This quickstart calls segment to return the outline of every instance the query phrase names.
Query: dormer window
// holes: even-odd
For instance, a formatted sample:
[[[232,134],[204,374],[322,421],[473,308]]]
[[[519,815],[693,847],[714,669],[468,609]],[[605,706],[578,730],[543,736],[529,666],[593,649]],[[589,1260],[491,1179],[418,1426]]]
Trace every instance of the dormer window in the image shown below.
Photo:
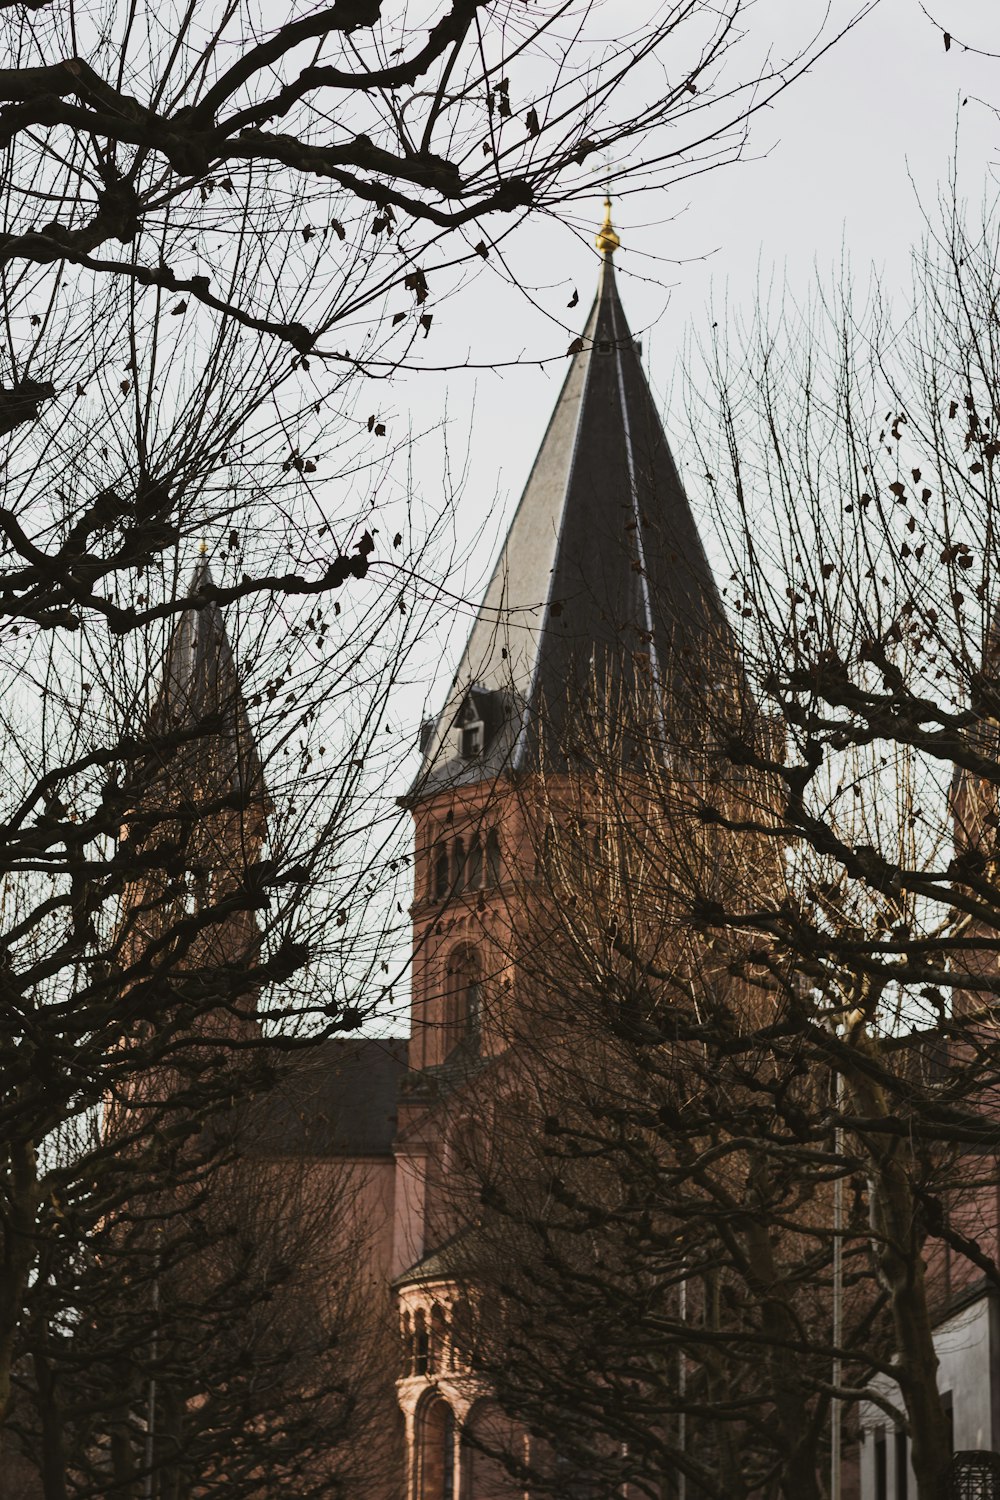
[[[479,708],[471,694],[463,706],[459,719],[459,751],[462,758],[468,760],[480,757],[483,753],[485,742],[485,726]]]
[[[474,683],[465,690],[452,720],[448,739],[452,756],[467,762],[482,761],[490,750],[502,725],[505,712],[503,694],[480,684]]]

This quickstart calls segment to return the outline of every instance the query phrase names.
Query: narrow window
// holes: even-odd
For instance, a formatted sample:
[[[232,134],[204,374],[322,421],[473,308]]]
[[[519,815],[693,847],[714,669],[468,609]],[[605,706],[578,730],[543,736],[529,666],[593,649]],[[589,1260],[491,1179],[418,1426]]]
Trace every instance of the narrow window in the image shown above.
[[[440,845],[434,860],[433,894],[436,900],[444,899],[448,893],[449,885],[449,864],[447,850]]]
[[[464,841],[461,837],[454,839],[453,848],[453,890],[462,890],[465,876],[465,852]]]
[[[485,740],[484,725],[480,712],[471,695],[466,701],[460,714],[459,753],[463,759],[473,759],[482,755]]]
[[[421,1418],[418,1489],[420,1500],[455,1500],[455,1450],[456,1428],[454,1414],[446,1401],[438,1397],[425,1408]]]
[[[443,1021],[444,1035],[444,1053],[446,1057],[465,1038],[477,1038],[480,1030],[482,1004],[481,981],[481,964],[476,950],[468,945],[462,945],[451,952],[447,966]]]
[[[482,1007],[481,984],[477,966],[467,977],[465,993],[465,1014],[464,1018],[466,1035],[474,1039],[479,1037],[481,1026],[481,1015]]]
[[[907,1444],[907,1435],[905,1429],[896,1426],[894,1434],[895,1486],[895,1500],[908,1500],[909,1492],[908,1476],[909,1472]]]
[[[447,1322],[445,1313],[441,1305],[435,1304],[431,1313],[431,1334],[428,1367],[428,1372],[432,1373],[447,1369]]]
[[[410,1314],[407,1312],[403,1315],[401,1332],[402,1350],[402,1375],[405,1379],[414,1373],[413,1368],[414,1356],[412,1326]]]
[[[483,882],[483,854],[481,840],[477,834],[473,839],[469,849],[466,868],[466,886],[471,889],[480,889]]]
[[[494,886],[500,884],[501,874],[501,863],[499,838],[495,829],[490,829],[487,836],[486,847],[487,881],[489,885]]]
[[[426,1326],[425,1315],[422,1309],[418,1309],[415,1318],[414,1347],[414,1374],[419,1375],[427,1375],[429,1367],[430,1347],[429,1335]]]
[[[461,740],[461,754],[464,759],[472,759],[482,754],[483,744],[483,727],[481,722],[463,726]]]

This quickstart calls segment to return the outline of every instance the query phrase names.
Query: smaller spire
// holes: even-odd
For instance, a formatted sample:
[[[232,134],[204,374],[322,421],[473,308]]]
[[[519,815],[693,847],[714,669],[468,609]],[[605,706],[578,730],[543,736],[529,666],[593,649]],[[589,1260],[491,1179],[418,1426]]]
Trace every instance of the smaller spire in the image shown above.
[[[596,248],[607,257],[612,256],[621,243],[619,236],[613,226],[611,216],[611,198],[606,196],[604,202],[605,216],[595,240]]]
[[[159,689],[148,720],[149,731],[156,736],[197,729],[203,720],[217,720],[219,725],[206,732],[202,744],[210,745],[209,768],[197,767],[203,789],[207,775],[214,787],[224,782],[250,796],[259,796],[263,785],[261,764],[249,722],[241,682],[221,610],[215,602],[199,602],[213,583],[209,559],[203,554],[198,557],[188,588],[191,606],[179,612],[169,636]]]

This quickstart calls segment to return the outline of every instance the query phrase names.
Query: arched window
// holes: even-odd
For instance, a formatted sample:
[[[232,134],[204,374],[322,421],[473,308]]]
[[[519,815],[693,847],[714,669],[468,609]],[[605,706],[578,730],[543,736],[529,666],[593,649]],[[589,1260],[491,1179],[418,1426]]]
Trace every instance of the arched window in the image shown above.
[[[482,984],[480,959],[475,949],[466,943],[452,950],[447,965],[443,1025],[446,1056],[464,1039],[478,1037],[481,1023]]]
[[[419,1463],[419,1500],[457,1500],[455,1484],[455,1449],[456,1427],[454,1415],[451,1408],[443,1398],[437,1396],[424,1408],[420,1424]]]
[[[490,829],[487,836],[486,849],[487,883],[492,886],[499,884],[501,879],[501,859],[499,838],[495,829]]]
[[[401,1322],[401,1342],[402,1346],[401,1369],[402,1378],[406,1378],[414,1374],[414,1354],[412,1324],[409,1312],[404,1312]]]
[[[442,845],[438,845],[435,850],[433,864],[433,894],[435,899],[443,899],[447,896],[449,889],[449,862],[447,848]]]
[[[448,1329],[445,1311],[439,1304],[434,1304],[431,1315],[431,1334],[428,1366],[429,1374],[447,1369],[447,1355]]]
[[[453,864],[452,881],[453,889],[457,891],[462,889],[465,877],[465,848],[463,839],[459,837],[454,840],[452,854]]]
[[[523,1493],[511,1480],[500,1454],[516,1452],[520,1445],[512,1427],[493,1404],[487,1401],[478,1403],[467,1417],[462,1435],[461,1458],[461,1493],[454,1500],[512,1500]]]
[[[471,889],[479,889],[483,882],[483,856],[482,845],[478,834],[472,838],[467,856],[465,885]]]
[[[426,1375],[429,1369],[430,1359],[430,1341],[423,1309],[417,1309],[414,1320],[413,1349],[413,1373],[417,1375]]]
[[[479,1123],[476,1119],[466,1116],[455,1123],[449,1137],[452,1168],[455,1173],[461,1176],[478,1176],[485,1164],[482,1134]]]

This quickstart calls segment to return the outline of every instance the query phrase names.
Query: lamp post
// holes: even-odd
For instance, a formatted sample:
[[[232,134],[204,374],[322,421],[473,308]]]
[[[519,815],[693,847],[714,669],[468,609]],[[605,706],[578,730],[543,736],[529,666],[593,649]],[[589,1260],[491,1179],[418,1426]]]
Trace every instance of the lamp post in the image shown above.
[[[843,1320],[842,1299],[843,1291],[842,1244],[843,1212],[843,1180],[839,1172],[834,1182],[833,1219],[834,1235],[832,1265],[832,1340],[834,1348],[832,1367],[832,1383],[835,1393],[840,1387],[842,1372],[840,1353]],[[838,1395],[834,1394],[831,1400],[831,1419],[830,1492],[831,1500],[842,1500],[842,1404]],[[838,1119],[834,1134],[834,1154],[839,1158],[842,1152],[842,1129],[839,1122],[842,1099],[842,1078],[839,1071],[836,1076],[835,1096]]]
[[[682,1343],[679,1350],[678,1391],[681,1405],[678,1424],[678,1441],[682,1457],[686,1451],[686,1412],[684,1408],[686,1393],[686,1360]],[[679,1313],[682,1326],[686,1324],[687,1302],[686,1275],[680,1284],[679,1299]],[[677,1491],[678,1500],[686,1500],[686,1475],[682,1469],[679,1475]]]

